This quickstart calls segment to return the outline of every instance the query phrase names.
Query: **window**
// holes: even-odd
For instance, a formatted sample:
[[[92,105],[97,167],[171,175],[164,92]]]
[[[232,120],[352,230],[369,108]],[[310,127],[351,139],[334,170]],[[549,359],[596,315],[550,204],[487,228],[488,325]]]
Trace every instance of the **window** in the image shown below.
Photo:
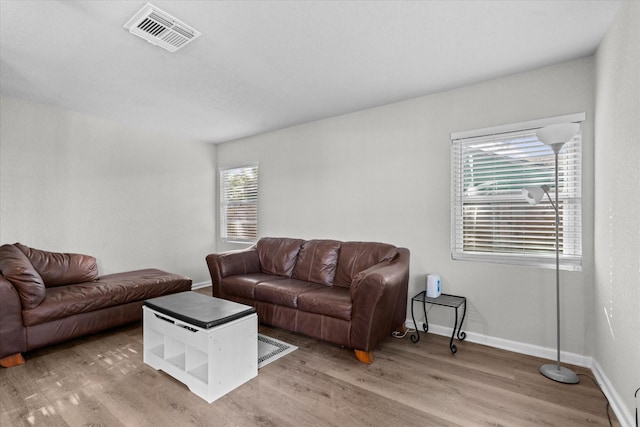
[[[555,267],[555,211],[546,196],[538,205],[529,205],[520,191],[525,187],[548,185],[551,198],[555,200],[555,157],[552,150],[537,139],[535,130],[549,124],[565,122],[583,122],[583,113],[500,127],[452,134],[452,258],[456,259],[550,267]],[[560,268],[567,270],[580,270],[582,253],[581,228],[581,128],[575,137],[563,147],[559,155],[559,228]]]
[[[221,170],[220,175],[220,216],[221,238],[226,241],[245,242],[255,241],[257,237],[257,216],[258,194],[258,164],[244,167],[240,167]]]

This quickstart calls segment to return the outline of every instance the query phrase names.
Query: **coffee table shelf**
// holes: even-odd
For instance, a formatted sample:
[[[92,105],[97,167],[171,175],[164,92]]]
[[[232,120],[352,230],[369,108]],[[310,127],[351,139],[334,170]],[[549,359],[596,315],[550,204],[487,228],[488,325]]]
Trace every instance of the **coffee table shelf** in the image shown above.
[[[205,384],[209,383],[208,382],[208,365],[209,364],[205,363],[198,367],[188,371],[188,373],[192,375],[199,380]]]

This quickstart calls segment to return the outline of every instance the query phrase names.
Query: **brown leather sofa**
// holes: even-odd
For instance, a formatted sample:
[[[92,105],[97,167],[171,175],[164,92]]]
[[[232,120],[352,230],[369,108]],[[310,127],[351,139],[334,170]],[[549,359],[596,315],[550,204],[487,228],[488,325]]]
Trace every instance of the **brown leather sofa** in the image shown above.
[[[285,238],[263,238],[246,250],[207,255],[206,259],[213,282],[213,296],[254,306],[262,323],[301,333],[353,349],[358,359],[365,363],[373,362],[373,351],[379,343],[395,330],[405,326],[409,270],[409,250],[382,243],[354,242],[343,242],[332,240],[305,240]]]
[[[142,303],[146,299],[178,292],[191,290],[192,280],[186,277],[154,269],[150,269],[107,275],[99,277],[96,259],[87,255],[49,252],[35,249],[17,243],[0,246],[0,366],[8,367],[25,363],[21,353],[42,347],[140,320],[142,316]]]

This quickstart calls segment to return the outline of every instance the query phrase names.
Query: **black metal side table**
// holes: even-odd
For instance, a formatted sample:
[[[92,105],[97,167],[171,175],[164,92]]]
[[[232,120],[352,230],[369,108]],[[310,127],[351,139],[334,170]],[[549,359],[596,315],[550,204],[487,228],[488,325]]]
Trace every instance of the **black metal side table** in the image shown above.
[[[426,291],[423,291],[412,297],[411,311],[413,323],[414,321],[415,333],[410,338],[413,343],[417,343],[420,338],[418,329],[414,314],[414,302],[422,302],[425,321],[423,328],[424,332],[427,333],[429,328],[427,319],[426,304],[431,304],[455,308],[455,321],[452,335],[450,341],[450,349],[453,354],[457,353],[457,348],[453,341],[456,336],[462,342],[466,337],[466,333],[461,330],[466,315],[467,305],[465,297],[447,294],[442,294],[436,298],[426,297]],[[462,305],[464,305],[462,317],[459,325],[458,323],[458,308]]]

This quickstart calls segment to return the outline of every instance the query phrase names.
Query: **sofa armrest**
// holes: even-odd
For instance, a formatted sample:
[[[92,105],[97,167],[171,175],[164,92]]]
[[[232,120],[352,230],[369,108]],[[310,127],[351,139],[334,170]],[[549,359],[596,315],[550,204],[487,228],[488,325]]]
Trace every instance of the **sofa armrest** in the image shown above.
[[[261,269],[258,254],[255,245],[251,247],[243,250],[226,252],[218,254],[210,254],[206,256],[206,260],[212,280],[213,290],[214,295],[218,294],[217,289],[220,285],[222,278],[234,275],[245,274],[260,273]]]
[[[26,330],[23,324],[22,317],[22,307],[19,295],[12,283],[0,276],[0,359],[13,354],[24,352],[27,350],[26,345]]]
[[[398,248],[398,253],[393,260],[377,264],[357,274],[354,278],[350,288],[350,293],[352,301],[352,316],[351,341],[353,348],[365,351],[371,351],[387,336],[395,329],[403,324],[406,318],[409,270],[409,250],[405,248]]]

